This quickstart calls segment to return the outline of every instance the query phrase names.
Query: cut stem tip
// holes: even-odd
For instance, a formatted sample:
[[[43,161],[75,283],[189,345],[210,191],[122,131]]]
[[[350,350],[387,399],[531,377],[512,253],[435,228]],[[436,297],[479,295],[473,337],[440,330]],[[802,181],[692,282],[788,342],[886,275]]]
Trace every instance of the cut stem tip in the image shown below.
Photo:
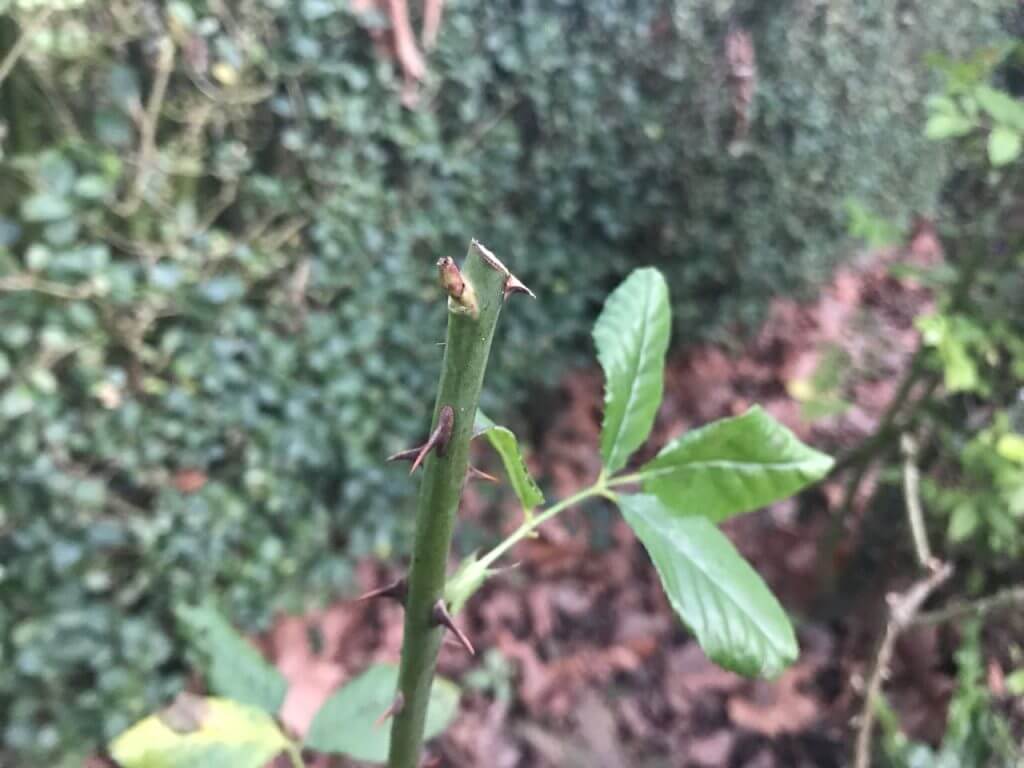
[[[503,287],[503,299],[506,300],[511,293],[524,293],[535,299],[535,294],[521,281],[488,249],[475,239],[471,241],[471,247],[477,251],[486,264],[503,275],[505,279]]]

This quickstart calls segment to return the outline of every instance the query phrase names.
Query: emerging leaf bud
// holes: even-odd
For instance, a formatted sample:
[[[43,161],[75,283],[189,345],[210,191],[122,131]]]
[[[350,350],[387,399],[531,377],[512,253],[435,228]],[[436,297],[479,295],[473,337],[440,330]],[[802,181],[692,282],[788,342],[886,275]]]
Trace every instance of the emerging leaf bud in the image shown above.
[[[437,263],[441,284],[449,297],[449,307],[450,311],[468,314],[474,318],[478,317],[478,306],[475,292],[472,285],[464,276],[452,258],[443,256]]]

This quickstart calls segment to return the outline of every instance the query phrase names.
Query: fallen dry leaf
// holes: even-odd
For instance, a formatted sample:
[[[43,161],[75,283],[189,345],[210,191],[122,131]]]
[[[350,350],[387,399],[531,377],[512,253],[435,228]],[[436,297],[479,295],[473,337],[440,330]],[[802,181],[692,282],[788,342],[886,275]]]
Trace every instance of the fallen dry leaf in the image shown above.
[[[750,696],[745,692],[734,694],[728,701],[728,714],[733,723],[745,729],[772,737],[785,733],[799,732],[811,726],[819,716],[819,704],[812,693],[805,692],[803,687],[814,674],[814,669],[809,665],[800,664],[789,668],[774,682],[756,681]]]

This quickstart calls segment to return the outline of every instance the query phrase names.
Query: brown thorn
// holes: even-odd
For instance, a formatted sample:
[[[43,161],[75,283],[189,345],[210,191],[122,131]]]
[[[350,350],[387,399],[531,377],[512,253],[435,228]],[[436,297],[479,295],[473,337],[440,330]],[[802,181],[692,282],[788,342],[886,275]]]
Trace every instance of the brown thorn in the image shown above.
[[[508,296],[513,293],[524,293],[528,295],[532,298],[536,299],[536,295],[514,275],[509,273],[506,278],[503,290],[503,297],[506,301]]]
[[[418,456],[421,450],[421,447],[415,447],[415,448],[403,450],[393,454],[387,457],[386,461],[390,462],[403,460],[412,461]]]
[[[383,587],[372,590],[356,598],[353,602],[362,602],[379,598],[390,598],[404,604],[407,593],[407,581],[403,576],[391,584]]]
[[[470,465],[467,471],[467,476],[470,478],[480,479],[497,484],[501,481],[496,477],[485,472],[474,466]]]
[[[443,458],[448,443],[451,437],[454,421],[454,409],[449,405],[444,405],[440,412],[437,425],[425,444],[421,446],[410,470],[410,475],[421,465],[431,450],[436,450],[438,456]]]
[[[453,633],[454,636],[466,651],[471,655],[475,655],[475,651],[472,644],[462,631],[456,625],[447,608],[443,599],[439,599],[434,606],[432,614],[433,621],[435,625],[444,627]]]
[[[390,718],[397,715],[403,710],[405,701],[403,693],[399,691],[392,702],[384,712],[374,721],[374,726],[378,727]]]
[[[454,411],[451,406],[445,405],[441,411],[437,426],[426,442],[421,446],[397,452],[387,457],[386,461],[413,461],[410,475],[421,465],[430,451],[435,449],[439,456],[444,456],[451,434],[454,423]]]

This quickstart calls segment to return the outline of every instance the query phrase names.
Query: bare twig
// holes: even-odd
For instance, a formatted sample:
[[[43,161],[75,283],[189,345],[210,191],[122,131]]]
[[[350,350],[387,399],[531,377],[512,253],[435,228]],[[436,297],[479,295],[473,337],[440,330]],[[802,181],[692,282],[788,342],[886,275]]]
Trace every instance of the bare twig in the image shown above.
[[[54,11],[51,7],[44,10],[23,29],[21,34],[17,40],[0,63],[0,85],[5,80],[27,48],[34,34],[42,28]]]
[[[952,575],[953,569],[950,564],[942,564],[927,576],[915,583],[903,593],[889,595],[887,599],[890,607],[889,620],[879,648],[873,670],[867,686],[857,735],[854,768],[870,768],[871,760],[873,728],[875,719],[875,712],[880,695],[883,681],[887,676],[896,639],[903,630],[912,624],[920,608],[930,595]]]
[[[917,557],[920,564],[925,567],[930,567],[932,556],[925,526],[923,512],[920,501],[920,476],[916,461],[918,448],[916,439],[909,433],[904,433],[901,437],[901,449],[904,459],[904,492],[907,508],[907,513]]]
[[[37,279],[33,276],[24,274],[16,274],[0,278],[0,293],[34,292],[68,300],[80,300],[90,298],[94,292],[93,287],[89,284],[69,285]]]
[[[970,616],[981,618],[994,611],[1014,606],[1024,606],[1024,585],[1019,585],[1001,590],[987,597],[973,601],[957,603],[942,609],[920,613],[913,619],[912,624],[916,626],[929,626],[955,620],[963,617]]]
[[[421,40],[424,50],[428,51],[432,49],[435,45],[440,27],[443,7],[443,0],[425,0],[423,11],[423,22],[421,34]]]
[[[481,125],[455,147],[453,154],[457,157],[467,154],[476,148],[490,132],[504,121],[521,100],[521,96],[516,96],[509,99],[495,111],[493,117]]]
[[[913,623],[921,607],[931,594],[949,579],[953,572],[952,564],[941,563],[931,556],[919,492],[919,476],[917,466],[917,443],[911,434],[903,433],[900,444],[904,455],[904,491],[908,521],[919,565],[928,571],[927,575],[914,583],[905,592],[888,594],[889,618],[876,657],[873,669],[866,689],[856,742],[854,768],[870,768],[873,730],[876,709],[881,692],[883,681],[887,678],[895,642],[901,632]]]
[[[160,44],[156,67],[156,73],[146,106],[140,117],[140,136],[137,166],[131,189],[126,200],[117,207],[118,213],[123,216],[130,216],[137,210],[143,196],[156,149],[156,133],[162,107],[173,68],[176,47],[170,37],[164,37]]]

